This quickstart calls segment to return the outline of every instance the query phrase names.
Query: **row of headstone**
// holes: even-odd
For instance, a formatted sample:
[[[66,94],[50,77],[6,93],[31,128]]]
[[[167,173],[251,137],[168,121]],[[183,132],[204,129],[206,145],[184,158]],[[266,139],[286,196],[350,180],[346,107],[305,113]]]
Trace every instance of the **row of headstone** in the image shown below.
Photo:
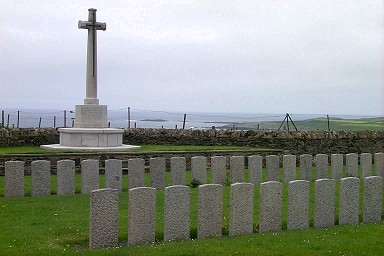
[[[117,246],[118,236],[118,191],[111,189],[91,191],[89,247],[93,248]],[[140,187],[129,190],[128,223],[128,245],[137,245],[155,242],[156,204],[156,188]],[[186,240],[190,238],[191,187],[182,185],[165,187],[164,198],[164,241],[179,240]],[[198,213],[197,238],[222,237],[223,205],[223,186],[219,184],[205,184],[198,187]],[[250,183],[236,183],[231,185],[230,192],[229,236],[253,234],[254,210],[254,185]],[[282,230],[283,220],[283,183],[276,181],[269,181],[260,184],[260,206],[259,233],[276,232]],[[309,229],[310,215],[310,182],[305,180],[297,180],[288,182],[288,207],[287,230]],[[332,179],[319,179],[315,181],[314,216],[313,227],[318,228],[330,227],[335,225],[335,202],[336,182]],[[360,179],[355,177],[341,178],[340,185],[339,224],[350,224],[355,225],[359,223],[359,213]],[[382,205],[383,177],[371,176],[364,179],[363,205],[363,223],[381,221]]]
[[[229,182],[227,178],[226,158],[222,156],[213,156],[211,160],[212,183],[224,185],[228,183],[232,184],[245,181],[244,177],[245,161],[244,156],[230,156],[229,167],[230,171]],[[303,180],[312,181],[313,156],[308,154],[300,155],[300,175],[297,176],[296,155],[286,155],[282,156],[283,168],[283,176],[282,181],[286,183],[295,180],[299,176]],[[5,163],[5,178],[6,184],[5,197],[20,197],[24,195],[24,163],[20,161],[10,161]],[[50,195],[50,162],[45,160],[38,160],[31,163],[32,196],[45,195]],[[71,160],[62,160],[57,162],[57,195],[75,194],[75,163]],[[99,160],[82,160],[81,165],[81,192],[88,195],[91,190],[99,189]],[[122,160],[114,159],[105,160],[106,188],[112,188],[122,192]],[[144,187],[145,160],[138,158],[128,159],[128,189],[139,187]],[[165,175],[166,171],[166,158],[150,158],[150,186],[157,189],[164,189],[166,185]],[[172,157],[170,161],[171,185],[187,185],[186,174],[186,157]],[[258,186],[263,180],[262,170],[262,156],[258,155],[248,156],[248,169],[249,177],[248,182]],[[207,158],[202,156],[191,157],[191,167],[192,179],[198,180],[202,184],[207,184]],[[280,157],[276,155],[267,155],[266,160],[266,181],[280,181],[279,173]],[[331,154],[331,178],[338,180],[343,177],[344,162],[342,154]],[[316,179],[328,178],[328,154],[317,154],[315,158]],[[346,173],[348,177],[358,177],[358,154],[352,153],[346,155]],[[372,154],[368,153],[360,154],[361,177],[372,176]],[[384,177],[384,153],[375,153],[374,158],[374,168],[377,176]]]
[[[5,164],[5,197],[24,197],[24,162],[20,161],[7,161]],[[50,162],[46,160],[38,160],[31,163],[31,196],[42,196],[51,194],[50,169]],[[72,160],[61,160],[57,162],[57,195],[70,195],[75,194],[75,162]],[[99,189],[99,160],[83,160],[81,163],[81,194],[89,194],[91,190]],[[116,189],[120,192],[122,189],[121,185],[122,173],[122,160],[111,159],[105,161],[105,167],[106,187]]]

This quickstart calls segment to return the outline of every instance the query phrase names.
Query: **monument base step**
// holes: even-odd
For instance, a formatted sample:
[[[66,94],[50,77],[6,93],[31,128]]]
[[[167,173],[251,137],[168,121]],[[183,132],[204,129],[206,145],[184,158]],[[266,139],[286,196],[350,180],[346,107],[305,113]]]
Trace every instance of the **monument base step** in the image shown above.
[[[128,145],[124,145],[112,147],[77,147],[63,146],[59,144],[52,144],[50,145],[41,145],[40,147],[45,149],[56,150],[64,150],[83,151],[124,151],[138,149],[140,148],[140,146]]]
[[[95,150],[112,151],[129,150],[141,148],[138,146],[126,145],[122,145],[124,129],[106,128],[60,128],[58,129],[60,136],[60,144],[47,145],[43,145],[40,147],[47,149],[70,150]]]

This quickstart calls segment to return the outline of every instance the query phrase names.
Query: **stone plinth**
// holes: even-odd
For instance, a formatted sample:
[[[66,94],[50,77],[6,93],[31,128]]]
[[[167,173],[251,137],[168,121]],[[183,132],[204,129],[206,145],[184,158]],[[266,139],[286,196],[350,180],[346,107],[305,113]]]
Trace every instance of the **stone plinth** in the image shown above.
[[[46,145],[42,145],[41,148],[52,149],[57,149],[64,150],[62,149],[75,150],[108,150],[112,151],[117,150],[128,150],[140,148],[140,146],[122,145],[124,129],[106,128],[59,128],[58,130],[60,134],[60,144]]]
[[[76,105],[75,120],[74,127],[77,128],[106,128],[108,127],[107,116],[107,105]]]

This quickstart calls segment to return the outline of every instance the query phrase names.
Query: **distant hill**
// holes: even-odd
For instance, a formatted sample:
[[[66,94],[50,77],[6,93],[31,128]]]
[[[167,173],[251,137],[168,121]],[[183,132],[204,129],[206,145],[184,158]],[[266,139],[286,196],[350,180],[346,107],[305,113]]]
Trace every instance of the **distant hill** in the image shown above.
[[[384,117],[377,118],[350,119],[334,118],[330,118],[330,130],[335,131],[362,131],[366,130],[373,131],[384,131]],[[328,130],[327,118],[313,118],[315,119],[310,119],[298,121],[292,120],[299,131],[326,130]],[[236,129],[241,130],[277,130],[283,122],[281,121],[275,121],[271,122],[257,122],[259,123],[252,122],[234,123]],[[219,127],[225,129],[232,129],[234,124],[230,124]],[[290,132],[296,130],[290,121],[288,124]],[[287,130],[287,124],[288,123],[284,122],[280,130]]]

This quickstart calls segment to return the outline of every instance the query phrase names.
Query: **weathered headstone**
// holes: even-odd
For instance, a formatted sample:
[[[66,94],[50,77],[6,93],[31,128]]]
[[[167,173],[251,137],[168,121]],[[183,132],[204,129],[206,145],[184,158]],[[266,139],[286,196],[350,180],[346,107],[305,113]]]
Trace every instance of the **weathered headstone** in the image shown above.
[[[133,159],[129,159],[128,162],[128,189],[130,189],[138,187],[144,187],[145,183],[145,178],[144,180],[145,172],[145,160],[140,158],[135,158]]]
[[[346,169],[347,177],[358,177],[358,154],[354,153],[348,153],[350,154],[346,154]]]
[[[310,192],[310,182],[306,180],[296,180],[288,183],[288,213],[287,228],[288,230],[303,229],[309,229],[309,218],[310,196],[309,198]]]
[[[187,186],[177,185],[175,186],[165,187],[164,200],[164,241],[179,240],[185,240],[189,239],[190,231],[190,198],[191,188]]]
[[[166,163],[165,158],[161,157],[158,157],[154,158],[150,158],[150,186],[157,189],[164,189],[165,187],[165,181]]]
[[[156,211],[156,189],[147,187],[141,187],[137,188],[129,189],[128,223],[128,245],[139,245],[144,244],[151,243],[155,241],[155,233]]]
[[[317,154],[315,157],[316,175],[316,179],[323,179],[328,178],[328,155],[326,154]]]
[[[279,181],[279,156],[277,155],[270,155],[266,156],[266,162],[267,180],[270,181]]]
[[[5,191],[4,196],[7,197],[23,197],[24,195],[24,162],[22,161],[6,161],[5,164]]]
[[[332,154],[331,157],[331,166],[332,178],[336,180],[340,180],[343,176],[343,155],[341,154]]]
[[[212,183],[214,184],[218,184],[225,185],[226,183],[226,171],[227,173],[226,166],[226,158],[222,156],[214,156],[212,157],[211,158],[211,167]]]
[[[210,237],[222,237],[222,214],[223,208],[222,204],[223,202],[223,186],[219,184],[206,184],[198,187],[198,220],[197,237],[198,239]]]
[[[81,193],[84,194],[90,194],[91,191],[99,189],[99,161],[97,160],[93,160],[89,159],[91,160],[85,160],[81,161],[81,176],[82,180],[81,187]]]
[[[284,177],[283,179],[284,183],[287,183],[296,179],[296,156],[294,155],[284,155],[283,158],[283,171]]]
[[[118,191],[114,189],[106,188],[108,189],[92,190],[90,196],[90,213],[89,236],[89,248],[91,249],[107,247],[118,247]]]
[[[233,184],[239,182],[244,182],[244,156],[234,156],[230,157],[230,172],[231,184]]]
[[[372,176],[372,154],[370,153],[364,153],[360,154],[360,161],[361,173],[361,177],[364,178],[370,176]]]
[[[248,166],[249,178],[249,182],[255,185],[259,185],[262,181],[262,156],[258,155],[253,155],[248,157]]]
[[[277,231],[281,231],[282,229],[282,183],[275,181],[265,182],[260,184],[260,216],[259,233],[264,233]]]
[[[172,157],[170,160],[170,167],[171,175],[172,185],[186,185],[186,158],[184,157]]]
[[[364,207],[363,214],[363,222],[365,223],[376,222],[381,221],[382,205],[382,196],[383,182],[383,178],[378,176],[373,176],[364,178],[364,194],[363,203]]]
[[[57,161],[57,195],[71,195],[75,194],[75,161],[71,160],[59,160],[61,161]]]
[[[120,193],[122,190],[122,160],[116,159],[109,159],[105,161],[105,172],[106,184],[106,188],[110,188],[118,190]]]
[[[206,161],[206,157],[202,156],[194,156],[196,157],[191,157],[191,165],[192,179],[195,179],[201,182],[201,184],[205,184],[207,183],[206,172],[207,166]]]
[[[314,227],[317,228],[329,227],[334,225],[335,213],[335,180],[331,179],[319,179],[315,181],[315,196]]]
[[[235,183],[230,186],[230,209],[229,232],[229,236],[234,236],[248,234],[252,234],[253,230],[253,199],[254,185],[250,183]]]
[[[360,182],[359,178],[353,177],[349,177],[340,179],[340,196],[339,219],[339,225],[345,224],[349,224],[354,225],[359,223],[359,202],[360,186]]]
[[[312,161],[313,159],[312,155],[308,154],[302,154],[304,155],[300,155],[300,178],[303,180],[312,181]]]
[[[41,196],[50,195],[50,161],[44,160],[35,160],[37,161],[32,161],[31,166],[31,183],[32,185],[31,196]]]
[[[374,167],[376,175],[376,176],[380,176],[380,177],[384,178],[384,153],[375,153],[374,156]]]

